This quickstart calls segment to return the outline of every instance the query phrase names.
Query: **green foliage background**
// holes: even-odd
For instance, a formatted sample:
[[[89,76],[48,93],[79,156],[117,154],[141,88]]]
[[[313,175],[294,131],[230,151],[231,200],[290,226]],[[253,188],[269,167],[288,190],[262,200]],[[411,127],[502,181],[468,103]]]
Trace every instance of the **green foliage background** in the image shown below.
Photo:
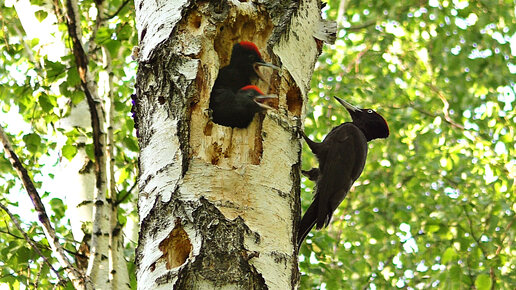
[[[369,156],[364,172],[334,216],[329,229],[312,232],[300,250],[301,289],[394,288],[440,288],[513,289],[515,284],[514,231],[516,158],[514,137],[515,124],[516,22],[514,1],[352,1],[329,1],[323,12],[327,18],[339,20],[338,40],[335,45],[325,46],[313,77],[304,131],[319,142],[331,128],[351,118],[331,97],[337,95],[361,107],[375,109],[387,119],[392,133],[388,139],[371,141]],[[67,54],[56,60],[40,53],[39,39],[27,39],[13,5],[0,0],[0,105],[3,112],[17,110],[30,129],[14,132],[13,122],[0,115],[0,124],[7,128],[16,151],[36,181],[66,247],[73,256],[78,242],[72,240],[64,203],[44,190],[43,180],[48,177],[59,158],[72,158],[77,152],[75,145],[78,136],[91,137],[91,132],[78,128],[65,132],[55,127],[56,122],[69,114],[70,107],[84,99],[63,20],[58,17]],[[104,1],[110,17],[92,39],[89,68],[96,76],[101,70],[101,48],[107,49],[112,57],[116,118],[119,125],[115,131],[117,186],[121,197],[134,185],[137,147],[130,110],[135,67],[128,58],[136,41],[133,1]],[[32,288],[50,289],[58,280],[21,236],[5,213],[0,210],[0,281],[15,289],[23,285]],[[3,153],[0,157],[0,202],[14,208],[21,206],[12,199],[14,195],[25,194]],[[24,220],[24,228],[51,260],[48,244],[35,220]],[[94,21],[88,13],[94,1],[84,0],[81,4],[81,21],[84,36],[91,37]],[[134,192],[120,210],[120,221],[135,215]],[[313,183],[303,178],[302,203],[305,210],[311,201]],[[303,150],[304,169],[318,164],[308,150]],[[41,22],[57,10],[41,9],[35,14]],[[132,259],[134,242],[127,245],[128,259]],[[58,134],[66,135],[64,145],[55,140]],[[87,152],[92,152],[91,140],[86,145]],[[46,1],[30,1],[35,5],[43,5]]]
[[[77,153],[78,139],[86,137],[85,149],[90,159],[94,160],[91,128],[77,127],[67,130],[60,127],[59,120],[69,116],[71,108],[86,100],[82,91],[64,16],[64,2],[37,0],[29,1],[36,9],[35,16],[42,25],[52,17],[57,18],[57,32],[52,33],[64,48],[64,55],[56,57],[52,51],[48,51],[45,47],[54,44],[42,43],[39,38],[30,39],[12,2],[0,0],[0,104],[1,109],[0,124],[8,133],[16,152],[35,181],[48,213],[69,256],[73,258],[81,241],[74,241],[70,228],[68,216],[74,214],[73,209],[67,209],[62,197],[48,191],[60,160],[72,159]],[[101,80],[100,74],[106,71],[102,64],[103,50],[109,52],[113,83],[110,91],[114,96],[114,117],[116,121],[114,132],[114,156],[117,199],[125,198],[118,210],[119,220],[124,226],[129,218],[136,220],[136,190],[130,191],[136,182],[138,145],[134,132],[134,123],[130,111],[136,65],[130,58],[132,48],[138,43],[134,23],[134,6],[132,1],[116,0],[104,2],[105,12],[102,16],[103,22],[96,28],[95,3],[90,0],[80,1],[80,17],[83,39],[88,40],[88,67],[97,85]],[[0,210],[0,285],[7,284],[12,289],[28,288],[33,289],[52,289],[58,281],[55,275],[25,240],[4,211]],[[16,174],[2,152],[0,159],[0,202],[10,208],[24,223],[23,227],[55,267],[59,267],[57,260],[51,256],[51,250],[35,215],[28,215],[27,211],[32,205]],[[125,237],[127,260],[132,261],[136,242]],[[132,273],[132,285],[135,286],[134,264],[129,261],[128,266]],[[58,287],[71,289],[72,285],[68,282]],[[19,111],[19,119],[13,117],[15,111]],[[64,269],[57,268],[64,277]],[[75,194],[71,187],[69,194]],[[52,46],[54,51],[60,48]]]

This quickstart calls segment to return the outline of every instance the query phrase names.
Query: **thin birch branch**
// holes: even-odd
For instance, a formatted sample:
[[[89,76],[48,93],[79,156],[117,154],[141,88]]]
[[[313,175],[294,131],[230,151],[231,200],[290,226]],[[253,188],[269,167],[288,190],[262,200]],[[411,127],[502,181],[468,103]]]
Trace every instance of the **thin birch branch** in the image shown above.
[[[25,168],[14,151],[10,142],[2,127],[0,127],[0,140],[3,146],[6,155],[22,182],[33,204],[35,209],[38,214],[38,218],[43,228],[44,233],[57,259],[62,266],[76,288],[77,289],[86,289],[85,282],[86,280],[82,272],[75,268],[65,254],[65,250],[60,243],[55,231],[55,230],[51,224],[39,194],[36,189],[33,182]]]
[[[7,207],[0,203],[0,208],[6,212],[9,216],[18,230],[21,232],[24,238],[38,254],[56,275],[59,280],[59,284],[60,283],[64,280],[63,279],[59,273],[52,265],[48,260],[46,256],[43,255],[39,248],[23,229],[20,224],[20,223],[16,217],[11,213]]]

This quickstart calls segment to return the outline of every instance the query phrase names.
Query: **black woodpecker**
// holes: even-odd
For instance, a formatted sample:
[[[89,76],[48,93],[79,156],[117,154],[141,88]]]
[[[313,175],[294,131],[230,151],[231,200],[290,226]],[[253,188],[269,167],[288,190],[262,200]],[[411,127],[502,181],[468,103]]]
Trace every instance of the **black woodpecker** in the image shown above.
[[[256,113],[268,109],[273,109],[263,102],[267,100],[278,98],[274,95],[264,95],[259,88],[253,85],[249,85],[242,88],[235,93],[230,89],[217,89],[212,92],[212,100],[210,104],[212,107],[212,118],[215,123],[225,126],[235,128],[246,128],[252,121]]]
[[[220,69],[216,80],[212,90],[224,88],[230,88],[233,92],[237,92],[242,87],[249,85],[258,78],[259,78],[268,84],[268,82],[259,70],[260,65],[276,69],[280,68],[270,63],[265,62],[262,58],[257,46],[253,43],[248,41],[241,41],[233,46],[231,57],[229,65]],[[211,97],[213,98],[213,92]]]
[[[386,138],[390,135],[387,123],[383,117],[371,109],[360,109],[335,96],[336,100],[344,106],[352,117],[352,122],[346,122],[332,129],[322,142],[318,143],[311,140],[303,133],[302,135],[310,149],[316,156],[319,162],[319,167],[303,172],[309,179],[316,182],[316,187],[314,199],[302,218],[297,237],[298,249],[314,225],[319,229],[328,225],[333,213],[343,200],[354,183],[362,173],[366,161],[368,148],[367,142],[379,138]]]

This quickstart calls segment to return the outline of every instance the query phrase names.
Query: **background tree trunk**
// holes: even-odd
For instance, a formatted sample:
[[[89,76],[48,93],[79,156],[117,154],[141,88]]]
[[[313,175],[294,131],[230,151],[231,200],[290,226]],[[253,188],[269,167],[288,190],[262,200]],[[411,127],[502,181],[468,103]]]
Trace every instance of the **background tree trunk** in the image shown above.
[[[173,286],[179,289],[207,289],[215,287],[228,287],[246,289],[282,289],[295,288],[298,282],[297,254],[295,248],[295,232],[300,212],[299,199],[300,142],[298,136],[303,117],[304,102],[316,59],[320,52],[320,43],[314,38],[321,26],[319,1],[304,1],[300,4],[286,4],[282,1],[264,1],[260,3],[232,1],[194,3],[175,1],[158,6],[152,1],[135,1],[140,46],[137,91],[135,102],[140,147],[139,206],[141,229],[136,257],[139,289],[153,289]],[[247,129],[233,129],[212,123],[207,110],[211,88],[217,76],[219,68],[228,64],[233,44],[243,40],[253,41],[259,47],[264,59],[282,66],[282,72],[270,75],[270,87],[265,83],[258,84],[264,92],[274,93],[280,96],[277,110],[258,115]]]

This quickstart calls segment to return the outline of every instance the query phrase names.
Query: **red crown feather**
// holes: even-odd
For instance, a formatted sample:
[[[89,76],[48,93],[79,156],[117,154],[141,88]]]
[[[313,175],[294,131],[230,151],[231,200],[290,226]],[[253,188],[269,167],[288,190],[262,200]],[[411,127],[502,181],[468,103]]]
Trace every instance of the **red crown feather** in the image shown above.
[[[255,51],[260,57],[261,59],[261,54],[258,49],[258,48],[253,42],[247,41],[242,41],[238,43],[241,44],[239,45],[246,49]]]
[[[261,95],[265,95],[264,94],[257,86],[253,85],[248,85],[244,87],[239,90],[254,90],[261,94]]]

